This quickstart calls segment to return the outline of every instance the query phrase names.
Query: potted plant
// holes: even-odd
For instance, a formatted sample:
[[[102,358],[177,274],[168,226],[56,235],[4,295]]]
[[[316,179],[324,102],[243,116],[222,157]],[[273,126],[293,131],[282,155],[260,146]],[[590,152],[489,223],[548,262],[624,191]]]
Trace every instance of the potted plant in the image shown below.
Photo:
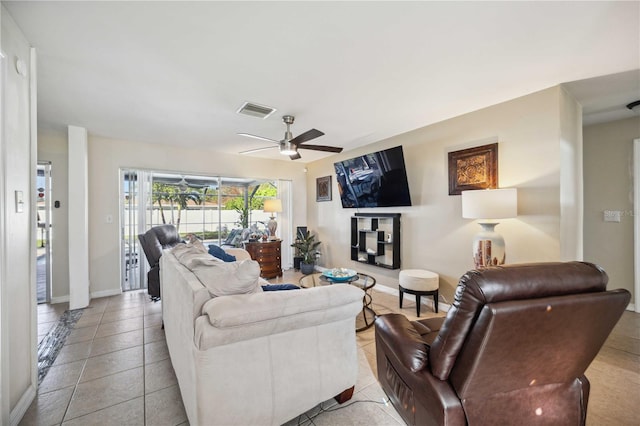
[[[297,252],[302,259],[300,265],[301,272],[306,275],[313,273],[316,259],[318,252],[317,248],[321,242],[319,241],[315,241],[315,236],[308,231],[305,234],[299,235],[295,242],[291,246],[295,248]]]

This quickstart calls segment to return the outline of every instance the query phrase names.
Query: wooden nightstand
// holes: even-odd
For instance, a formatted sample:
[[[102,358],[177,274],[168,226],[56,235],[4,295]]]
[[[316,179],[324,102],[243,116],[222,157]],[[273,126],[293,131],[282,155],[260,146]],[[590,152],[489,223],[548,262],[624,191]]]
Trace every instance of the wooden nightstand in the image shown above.
[[[268,279],[277,277],[283,275],[281,267],[281,240],[276,240],[274,241],[248,242],[244,243],[245,249],[250,255],[252,259],[257,261],[259,263],[261,271],[261,277]]]

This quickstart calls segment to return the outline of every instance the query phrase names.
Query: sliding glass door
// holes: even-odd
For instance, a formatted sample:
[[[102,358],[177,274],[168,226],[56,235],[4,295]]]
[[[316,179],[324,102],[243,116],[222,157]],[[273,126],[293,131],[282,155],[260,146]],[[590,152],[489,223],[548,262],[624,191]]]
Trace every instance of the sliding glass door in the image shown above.
[[[266,179],[234,178],[218,176],[203,176],[154,171],[123,169],[121,173],[122,188],[121,209],[122,239],[121,243],[122,287],[124,291],[146,288],[146,271],[148,267],[144,253],[139,245],[137,235],[157,225],[173,224],[184,239],[189,234],[194,234],[206,244],[240,247],[248,238],[260,238],[267,233],[267,224],[272,214],[263,211],[265,199],[281,198],[284,212],[278,213],[278,235],[282,240],[282,259],[290,259],[291,221],[290,182]]]

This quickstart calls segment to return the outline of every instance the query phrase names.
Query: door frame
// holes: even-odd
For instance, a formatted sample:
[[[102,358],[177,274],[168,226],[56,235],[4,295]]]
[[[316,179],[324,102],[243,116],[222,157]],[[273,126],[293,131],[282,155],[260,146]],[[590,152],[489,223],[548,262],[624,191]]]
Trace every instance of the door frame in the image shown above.
[[[9,337],[9,331],[6,304],[7,297],[6,292],[6,237],[0,241],[0,424],[9,424],[10,413],[9,392],[9,353],[8,349]],[[7,236],[6,215],[6,211],[9,207],[7,201],[9,200],[5,186],[6,182],[6,169],[5,165],[6,159],[5,116],[5,106],[4,97],[6,82],[6,55],[0,49],[0,95],[0,129],[0,207],[0,233]]]
[[[634,219],[634,308],[635,312],[640,312],[640,302],[639,298],[640,292],[640,139],[635,139],[633,143],[633,186],[634,184],[633,195],[634,201],[632,215]]]
[[[45,299],[44,303],[51,303],[52,283],[52,279],[51,236],[52,217],[51,192],[52,183],[51,170],[52,165],[51,161],[38,161],[36,165],[45,167],[45,207],[44,232],[46,244],[45,255],[46,268],[45,272],[46,276],[46,284]],[[36,273],[36,284],[37,282],[37,271]],[[38,239],[38,235],[36,235],[36,240]]]

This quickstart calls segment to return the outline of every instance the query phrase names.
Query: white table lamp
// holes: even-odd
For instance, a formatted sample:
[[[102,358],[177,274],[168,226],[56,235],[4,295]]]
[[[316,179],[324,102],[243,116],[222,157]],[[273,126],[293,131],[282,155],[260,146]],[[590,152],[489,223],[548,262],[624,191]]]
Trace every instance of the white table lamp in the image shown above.
[[[479,219],[479,223],[482,229],[475,237],[473,243],[473,254],[475,267],[480,268],[504,264],[506,257],[505,242],[503,237],[494,230],[495,226],[499,224],[496,219],[512,218],[517,216],[517,190],[513,188],[500,189],[462,191],[462,217],[470,219]]]
[[[277,223],[275,219],[275,213],[282,212],[282,203],[280,199],[265,199],[264,204],[263,212],[271,213],[270,220],[267,225],[270,234],[269,239],[272,240],[277,240],[275,233],[277,228]]]

